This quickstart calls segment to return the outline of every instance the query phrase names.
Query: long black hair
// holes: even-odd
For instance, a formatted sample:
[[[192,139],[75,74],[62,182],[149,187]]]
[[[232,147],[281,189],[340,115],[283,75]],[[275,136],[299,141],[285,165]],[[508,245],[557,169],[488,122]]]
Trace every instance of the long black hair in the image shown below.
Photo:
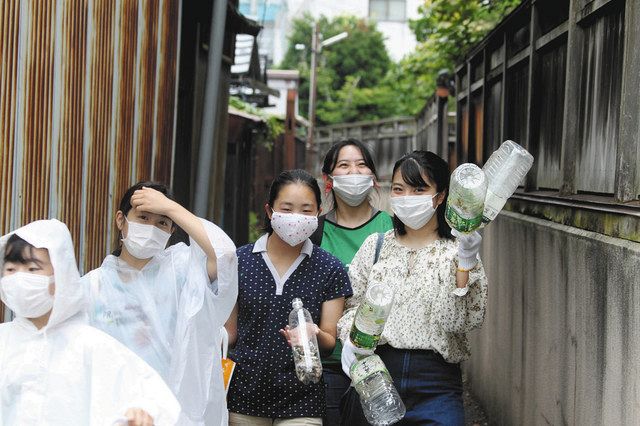
[[[283,171],[275,178],[271,185],[267,202],[270,207],[272,207],[280,192],[283,187],[290,184],[302,184],[308,187],[314,194],[317,205],[317,209],[319,209],[321,205],[321,193],[316,179],[303,169],[295,169],[293,170]],[[270,235],[273,231],[270,220],[268,215],[265,215],[265,222],[264,231]]]
[[[126,190],[120,201],[118,209],[126,217],[132,208],[131,202],[131,198],[136,191],[145,188],[150,188],[158,191],[162,193],[169,199],[174,200],[173,196],[168,186],[162,183],[149,181],[140,181]],[[183,230],[174,224],[174,231],[167,245],[172,245],[178,242],[182,242],[189,243],[189,238]],[[112,253],[115,257],[121,255],[121,245],[120,241],[123,237],[119,231],[117,246]]]
[[[438,231],[439,237],[444,238],[453,239],[450,227],[445,219],[445,212],[448,195],[449,181],[450,180],[448,163],[437,155],[432,152],[419,150],[406,154],[396,162],[393,169],[392,176],[399,170],[404,181],[409,185],[413,187],[424,187],[428,185],[423,178],[422,173],[426,174],[430,180],[435,183],[438,194],[444,193],[444,201],[436,208],[436,215],[438,222]],[[394,215],[393,222],[395,232],[399,235],[406,235],[406,229],[404,223]]]

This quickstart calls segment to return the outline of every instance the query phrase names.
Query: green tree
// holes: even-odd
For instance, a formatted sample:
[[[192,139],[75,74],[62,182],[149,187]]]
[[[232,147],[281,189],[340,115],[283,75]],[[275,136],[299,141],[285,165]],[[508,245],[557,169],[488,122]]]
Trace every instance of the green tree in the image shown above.
[[[332,20],[322,17],[318,20],[320,32],[325,39],[344,31],[349,32],[349,37],[322,52],[318,67],[317,121],[319,125],[383,118],[402,115],[413,115],[419,112],[434,92],[438,73],[443,69],[453,70],[469,49],[480,41],[507,14],[520,4],[522,0],[425,0],[419,10],[421,17],[409,23],[419,43],[416,50],[397,63],[392,63],[385,48],[383,35],[376,29],[374,24],[352,17],[340,17]],[[308,110],[310,49],[313,24],[313,19],[309,14],[294,21],[287,52],[280,68],[299,69],[301,76],[299,92],[301,114],[306,115]],[[294,49],[297,43],[307,47],[302,51]]]
[[[389,109],[384,105],[380,105],[381,112],[376,113],[377,103],[363,99],[371,90],[375,92],[377,87],[383,82],[392,64],[384,44],[384,36],[376,29],[375,24],[350,16],[344,16],[329,20],[323,16],[318,20],[319,32],[323,40],[345,31],[349,33],[349,37],[323,50],[319,56],[317,78],[317,119],[319,124],[342,122],[341,115],[353,115],[342,108],[348,105],[342,103],[350,100],[349,106],[354,105],[354,97],[368,103],[372,116],[378,117]],[[286,69],[299,69],[301,76],[299,95],[300,113],[306,116],[308,109],[310,66],[311,56],[310,45],[314,21],[310,15],[306,15],[293,21],[288,49],[282,62],[279,67]],[[305,50],[296,50],[295,45],[305,45]],[[362,89],[372,89],[361,93]]]
[[[419,43],[415,51],[405,57],[389,72],[385,81],[397,94],[401,101],[398,106],[398,114],[417,114],[436,88],[436,79],[440,70],[445,69],[452,71],[470,48],[479,42],[509,13],[519,4],[522,0],[425,0],[419,10],[421,17],[409,23]]]
[[[419,42],[434,41],[434,45],[445,58],[451,61],[457,61],[461,59],[469,48],[477,43],[508,13],[521,3],[521,0],[425,0],[423,5],[419,9],[421,17],[409,23]]]

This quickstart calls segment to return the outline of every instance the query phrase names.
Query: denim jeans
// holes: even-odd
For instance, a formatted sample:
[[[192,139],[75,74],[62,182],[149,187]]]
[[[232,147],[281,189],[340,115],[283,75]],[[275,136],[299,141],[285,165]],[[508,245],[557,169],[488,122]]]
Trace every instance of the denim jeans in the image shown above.
[[[375,351],[385,364],[406,407],[407,411],[405,417],[396,425],[431,425],[464,426],[464,412],[462,396],[462,383],[461,370],[459,364],[447,363],[440,354],[433,351],[421,350],[399,350],[387,345],[382,345]],[[361,408],[359,396],[352,387],[342,401],[343,416],[342,425],[355,426],[364,426],[368,425]]]
[[[326,426],[339,426],[341,421],[340,403],[342,398],[348,390],[351,382],[350,378],[343,373],[342,368],[340,364],[334,365],[323,365],[323,377],[325,384],[326,406],[326,413],[322,423]]]

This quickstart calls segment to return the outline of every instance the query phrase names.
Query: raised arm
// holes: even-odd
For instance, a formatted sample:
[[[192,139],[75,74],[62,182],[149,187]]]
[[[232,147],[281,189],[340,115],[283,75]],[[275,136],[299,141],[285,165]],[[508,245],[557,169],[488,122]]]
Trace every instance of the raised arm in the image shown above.
[[[134,192],[131,198],[131,203],[132,207],[138,210],[145,211],[166,216],[182,229],[194,240],[207,256],[207,270],[210,281],[214,281],[217,277],[217,259],[215,251],[206,232],[201,220],[178,203],[168,198],[159,191],[149,188],[144,188]]]

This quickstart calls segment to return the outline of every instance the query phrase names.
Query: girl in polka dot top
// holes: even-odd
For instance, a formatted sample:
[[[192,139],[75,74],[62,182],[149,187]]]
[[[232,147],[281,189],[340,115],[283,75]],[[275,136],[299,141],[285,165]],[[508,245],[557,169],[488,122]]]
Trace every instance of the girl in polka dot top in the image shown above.
[[[297,378],[287,328],[292,299],[300,298],[312,317],[321,353],[330,354],[336,344],[337,322],[343,311],[345,298],[352,293],[347,273],[339,260],[324,250],[312,244],[308,237],[315,231],[320,210],[320,190],[315,179],[302,169],[282,172],[272,184],[266,206],[266,233],[257,242],[238,248],[239,296],[232,314],[226,325],[231,346],[235,345],[233,359],[237,363],[228,393],[229,425],[245,425],[298,424],[321,425],[325,410],[324,383],[304,384]]]

